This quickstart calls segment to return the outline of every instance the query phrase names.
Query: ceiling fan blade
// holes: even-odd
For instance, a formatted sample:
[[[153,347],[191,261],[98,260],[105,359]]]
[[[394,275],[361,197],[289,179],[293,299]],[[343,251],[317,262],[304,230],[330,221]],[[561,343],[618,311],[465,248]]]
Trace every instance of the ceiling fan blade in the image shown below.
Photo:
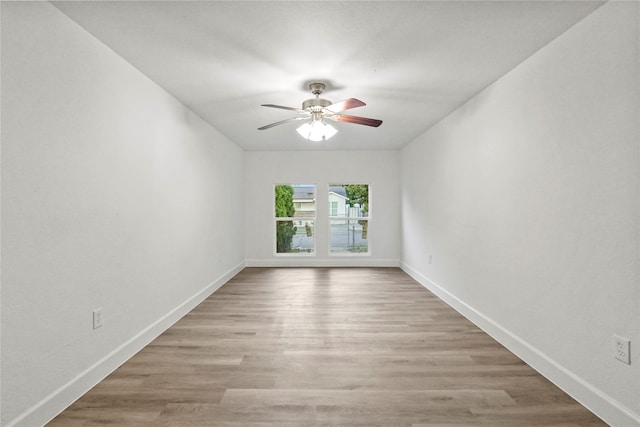
[[[364,102],[354,98],[350,98],[340,102],[334,103],[324,108],[333,113],[338,113],[350,109],[363,106],[367,105]]]
[[[298,108],[283,106],[272,104],[261,104],[261,106],[273,108],[295,111],[299,112],[303,112],[306,110],[302,110]]]
[[[381,125],[383,121],[379,120],[370,118],[346,115],[337,115],[330,118],[334,120],[342,122],[357,124],[370,126],[377,127]]]
[[[276,122],[258,128],[258,130],[265,130],[276,126],[295,121],[304,120],[308,119],[308,117],[294,117],[292,118],[291,118]]]

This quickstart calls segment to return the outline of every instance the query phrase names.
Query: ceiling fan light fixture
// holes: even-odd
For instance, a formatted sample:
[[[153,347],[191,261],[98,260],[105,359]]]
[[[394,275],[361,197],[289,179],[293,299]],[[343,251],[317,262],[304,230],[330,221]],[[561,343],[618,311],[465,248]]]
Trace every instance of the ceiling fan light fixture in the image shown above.
[[[330,138],[336,134],[337,130],[332,126],[326,123],[322,119],[318,120],[313,120],[305,123],[297,128],[297,132],[304,138],[311,141],[318,142],[326,140]]]

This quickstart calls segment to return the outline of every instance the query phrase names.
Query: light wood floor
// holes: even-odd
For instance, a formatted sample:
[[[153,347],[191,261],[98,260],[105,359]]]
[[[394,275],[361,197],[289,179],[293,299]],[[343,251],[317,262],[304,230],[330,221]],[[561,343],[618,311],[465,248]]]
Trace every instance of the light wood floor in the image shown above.
[[[273,426],[414,426],[588,426],[605,424],[401,271],[394,268],[247,268],[56,418],[49,426],[117,425],[262,427]]]

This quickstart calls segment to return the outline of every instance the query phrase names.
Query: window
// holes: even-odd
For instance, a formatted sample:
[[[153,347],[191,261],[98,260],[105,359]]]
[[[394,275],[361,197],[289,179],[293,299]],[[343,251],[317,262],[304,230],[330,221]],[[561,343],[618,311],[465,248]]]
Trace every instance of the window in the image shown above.
[[[330,201],[330,211],[329,216],[337,216],[338,214],[338,202],[336,201]]]
[[[314,226],[316,218],[316,189],[314,184],[286,184],[275,186],[275,202],[276,254],[305,253],[315,253],[314,232]]]
[[[371,218],[369,200],[369,184],[335,184],[329,186],[328,194],[330,210],[329,214],[330,254],[369,254],[368,235],[369,222]]]

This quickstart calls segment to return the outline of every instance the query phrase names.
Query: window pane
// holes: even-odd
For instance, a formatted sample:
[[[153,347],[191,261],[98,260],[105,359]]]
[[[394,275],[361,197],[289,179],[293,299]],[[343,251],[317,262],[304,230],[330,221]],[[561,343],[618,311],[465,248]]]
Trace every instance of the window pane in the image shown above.
[[[276,247],[276,253],[312,253],[314,250],[314,221],[309,220],[307,221],[276,221]]]
[[[330,245],[330,249],[331,253],[368,253],[368,242],[367,238],[368,226],[368,220],[347,219],[339,220],[330,220],[330,234],[331,238]]]
[[[330,204],[330,216],[337,216],[338,214],[338,202],[336,201],[331,201]]]

